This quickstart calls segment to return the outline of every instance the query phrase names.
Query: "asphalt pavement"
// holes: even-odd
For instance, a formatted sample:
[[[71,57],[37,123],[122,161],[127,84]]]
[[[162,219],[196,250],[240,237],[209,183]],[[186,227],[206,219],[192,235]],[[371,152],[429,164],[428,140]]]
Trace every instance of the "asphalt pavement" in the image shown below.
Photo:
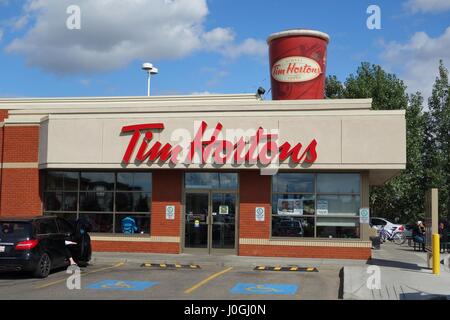
[[[94,259],[91,265],[81,269],[79,290],[76,288],[77,282],[73,274],[67,274],[65,269],[54,271],[47,279],[34,279],[27,275],[15,274],[0,274],[0,300],[28,299],[51,300],[101,300],[105,299],[124,300],[134,299],[163,300],[171,299],[210,300],[221,300],[250,299],[254,300],[275,299],[291,300],[326,299],[338,299],[341,291],[341,266],[323,265],[306,265],[296,266],[305,268],[298,271],[291,271],[293,264],[289,265],[288,271],[266,271],[256,270],[253,265],[228,266],[211,263],[192,265],[177,265],[178,261],[173,261],[174,265],[169,265],[170,261],[153,266],[143,265],[144,261],[110,260]]]

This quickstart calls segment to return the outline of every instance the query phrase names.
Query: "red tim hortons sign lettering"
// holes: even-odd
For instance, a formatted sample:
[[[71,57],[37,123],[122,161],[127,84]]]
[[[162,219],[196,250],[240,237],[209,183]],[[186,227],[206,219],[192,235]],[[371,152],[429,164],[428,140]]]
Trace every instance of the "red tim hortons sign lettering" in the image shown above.
[[[256,164],[266,166],[288,161],[295,164],[313,164],[317,158],[317,142],[314,138],[305,145],[299,142],[292,144],[288,142],[278,143],[279,135],[278,130],[266,130],[261,127],[251,130],[236,129],[232,130],[228,129],[224,132],[222,123],[218,122],[215,127],[209,129],[205,120],[194,124],[194,136],[186,129],[178,129],[173,131],[170,141],[176,141],[163,143],[155,139],[155,133],[164,131],[164,123],[150,123],[124,126],[121,131],[121,135],[132,135],[122,158],[122,162],[125,166],[131,163],[158,162],[177,164],[210,164],[222,165],[228,163],[233,165]]]

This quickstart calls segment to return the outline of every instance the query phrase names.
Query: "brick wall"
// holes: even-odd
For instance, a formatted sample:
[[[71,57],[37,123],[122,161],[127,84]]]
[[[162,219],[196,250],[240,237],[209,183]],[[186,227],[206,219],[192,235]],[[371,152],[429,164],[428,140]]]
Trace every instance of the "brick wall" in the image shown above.
[[[1,216],[34,216],[42,214],[42,208],[39,187],[39,173],[37,169],[3,169],[1,192]]]
[[[5,126],[4,129],[3,163],[38,163],[39,141],[39,126]]]
[[[8,110],[2,109],[0,111],[0,122],[3,122],[4,120],[4,119],[8,118]]]
[[[178,170],[162,170],[153,172],[152,198],[151,217],[151,236],[175,236],[179,237],[181,233],[180,227],[181,221],[182,189],[182,182],[183,172]],[[175,205],[175,220],[166,220],[166,205]]]
[[[36,165],[38,161],[39,139],[39,126],[3,126],[2,143],[2,157],[1,183],[0,214],[3,216],[32,216],[42,214],[42,203],[40,195],[40,186],[39,171]]]
[[[92,247],[93,251],[110,252],[123,252],[162,253],[170,253],[175,254],[179,253],[179,244],[177,243],[144,242],[115,241],[92,241]]]
[[[239,221],[239,238],[269,239],[270,235],[270,221],[271,199],[271,176],[261,176],[259,170],[250,171],[240,171],[240,192],[239,196],[240,200]],[[255,221],[255,207],[265,207],[265,222],[259,222]]]
[[[369,260],[371,256],[371,248],[365,248],[319,247],[297,246],[279,246],[273,245],[269,246],[249,245],[240,245],[240,255],[245,256],[259,256],[282,257],[308,258],[349,259]]]

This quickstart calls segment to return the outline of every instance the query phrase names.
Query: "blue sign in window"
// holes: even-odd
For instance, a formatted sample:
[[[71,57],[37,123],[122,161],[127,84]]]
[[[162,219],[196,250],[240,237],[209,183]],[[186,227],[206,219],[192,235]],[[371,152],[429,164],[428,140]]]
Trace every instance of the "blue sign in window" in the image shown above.
[[[290,284],[267,284],[245,283],[238,283],[229,291],[233,294],[247,294],[245,295],[254,294],[277,294],[292,295],[296,294],[298,289],[298,285]]]
[[[158,282],[141,281],[115,280],[104,280],[99,282],[89,285],[85,288],[91,289],[102,290],[107,290],[116,291],[114,290],[123,291],[143,291],[149,288],[158,284]]]

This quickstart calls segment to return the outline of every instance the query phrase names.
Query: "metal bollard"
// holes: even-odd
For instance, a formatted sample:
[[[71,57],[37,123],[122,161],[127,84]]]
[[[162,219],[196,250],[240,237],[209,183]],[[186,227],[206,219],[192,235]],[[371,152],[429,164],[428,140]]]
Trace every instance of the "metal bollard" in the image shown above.
[[[433,234],[432,237],[432,255],[433,266],[432,271],[433,269],[433,274],[438,275],[440,275],[440,235],[438,234]]]

